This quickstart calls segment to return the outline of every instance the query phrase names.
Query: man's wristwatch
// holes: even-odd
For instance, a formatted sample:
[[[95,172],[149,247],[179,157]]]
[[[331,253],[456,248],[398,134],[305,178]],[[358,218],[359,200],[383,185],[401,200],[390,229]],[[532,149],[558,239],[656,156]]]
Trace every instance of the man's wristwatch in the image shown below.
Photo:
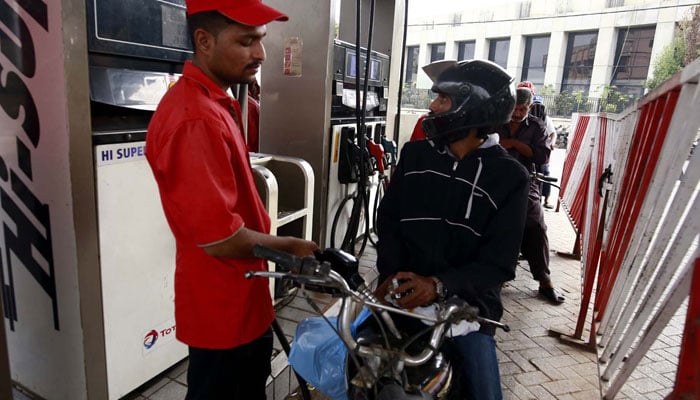
[[[430,278],[434,281],[437,298],[437,301],[444,301],[447,296],[447,290],[443,283],[439,278],[435,277]]]

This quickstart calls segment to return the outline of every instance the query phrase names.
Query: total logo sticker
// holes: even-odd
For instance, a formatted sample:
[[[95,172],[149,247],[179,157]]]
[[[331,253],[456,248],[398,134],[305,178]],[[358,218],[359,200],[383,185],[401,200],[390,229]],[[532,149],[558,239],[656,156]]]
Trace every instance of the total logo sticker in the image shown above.
[[[151,330],[150,332],[146,334],[143,344],[145,349],[149,349],[153,347],[158,339],[158,332],[154,330]]]
[[[170,320],[154,328],[147,331],[142,338],[143,346],[141,351],[145,354],[149,353],[159,348],[162,348],[164,344],[175,340],[176,327],[174,321]]]

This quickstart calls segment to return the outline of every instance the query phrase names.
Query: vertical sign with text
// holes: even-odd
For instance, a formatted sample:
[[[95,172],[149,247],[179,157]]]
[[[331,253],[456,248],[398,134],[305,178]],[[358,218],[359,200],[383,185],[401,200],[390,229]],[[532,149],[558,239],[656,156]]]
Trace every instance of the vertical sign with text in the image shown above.
[[[0,289],[3,300],[12,377],[26,387],[47,398],[84,398],[85,383],[77,276],[77,263],[69,165],[69,145],[61,2],[37,0],[0,0]]]

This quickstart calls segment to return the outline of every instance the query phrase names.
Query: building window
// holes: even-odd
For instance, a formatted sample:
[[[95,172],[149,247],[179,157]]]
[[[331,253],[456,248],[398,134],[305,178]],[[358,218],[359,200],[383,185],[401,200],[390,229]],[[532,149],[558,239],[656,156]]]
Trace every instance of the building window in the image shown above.
[[[503,39],[491,39],[489,42],[489,51],[488,60],[492,61],[504,68],[508,67],[507,66],[507,62],[509,49],[509,44],[510,40],[507,38]]]
[[[635,98],[641,97],[644,92],[644,85],[648,72],[651,59],[651,54],[655,32],[655,27],[619,29],[617,45],[612,73],[611,85],[616,87],[617,91],[631,96]]]
[[[439,43],[435,44],[431,44],[430,47],[431,54],[430,61],[432,62],[442,60],[444,60],[445,56],[445,43]]]
[[[579,92],[583,92],[587,94],[590,88],[590,81],[592,74],[597,38],[597,32],[577,32],[575,33],[569,33],[563,73],[562,85],[561,92],[565,91],[570,93]]]
[[[541,88],[544,84],[544,78],[546,67],[550,40],[550,36],[548,34],[547,36],[527,37],[526,40],[525,52],[523,66],[522,77],[521,81],[532,81],[536,88]]]
[[[406,83],[415,83],[417,79],[418,68],[418,64],[419,46],[408,46],[406,52],[406,64],[405,79]]]
[[[474,58],[475,50],[475,41],[463,41],[457,43],[457,52],[459,61],[464,60],[469,60]]]

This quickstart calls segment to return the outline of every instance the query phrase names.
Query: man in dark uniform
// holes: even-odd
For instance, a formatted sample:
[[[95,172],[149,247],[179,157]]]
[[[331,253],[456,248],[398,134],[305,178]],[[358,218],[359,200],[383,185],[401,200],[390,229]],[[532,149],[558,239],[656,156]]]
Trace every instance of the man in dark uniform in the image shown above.
[[[549,157],[551,150],[546,142],[544,122],[528,113],[532,104],[532,92],[526,88],[517,88],[516,93],[516,107],[512,114],[510,122],[501,126],[497,131],[500,136],[500,143],[511,155],[517,159],[530,171],[535,171],[537,165],[543,165]],[[528,206],[526,223],[521,248],[521,253],[528,262],[533,278],[539,282],[539,294],[556,304],[564,303],[565,299],[561,293],[554,288],[550,277],[549,262],[549,247],[540,195],[539,184],[536,180],[532,178],[528,199]]]

